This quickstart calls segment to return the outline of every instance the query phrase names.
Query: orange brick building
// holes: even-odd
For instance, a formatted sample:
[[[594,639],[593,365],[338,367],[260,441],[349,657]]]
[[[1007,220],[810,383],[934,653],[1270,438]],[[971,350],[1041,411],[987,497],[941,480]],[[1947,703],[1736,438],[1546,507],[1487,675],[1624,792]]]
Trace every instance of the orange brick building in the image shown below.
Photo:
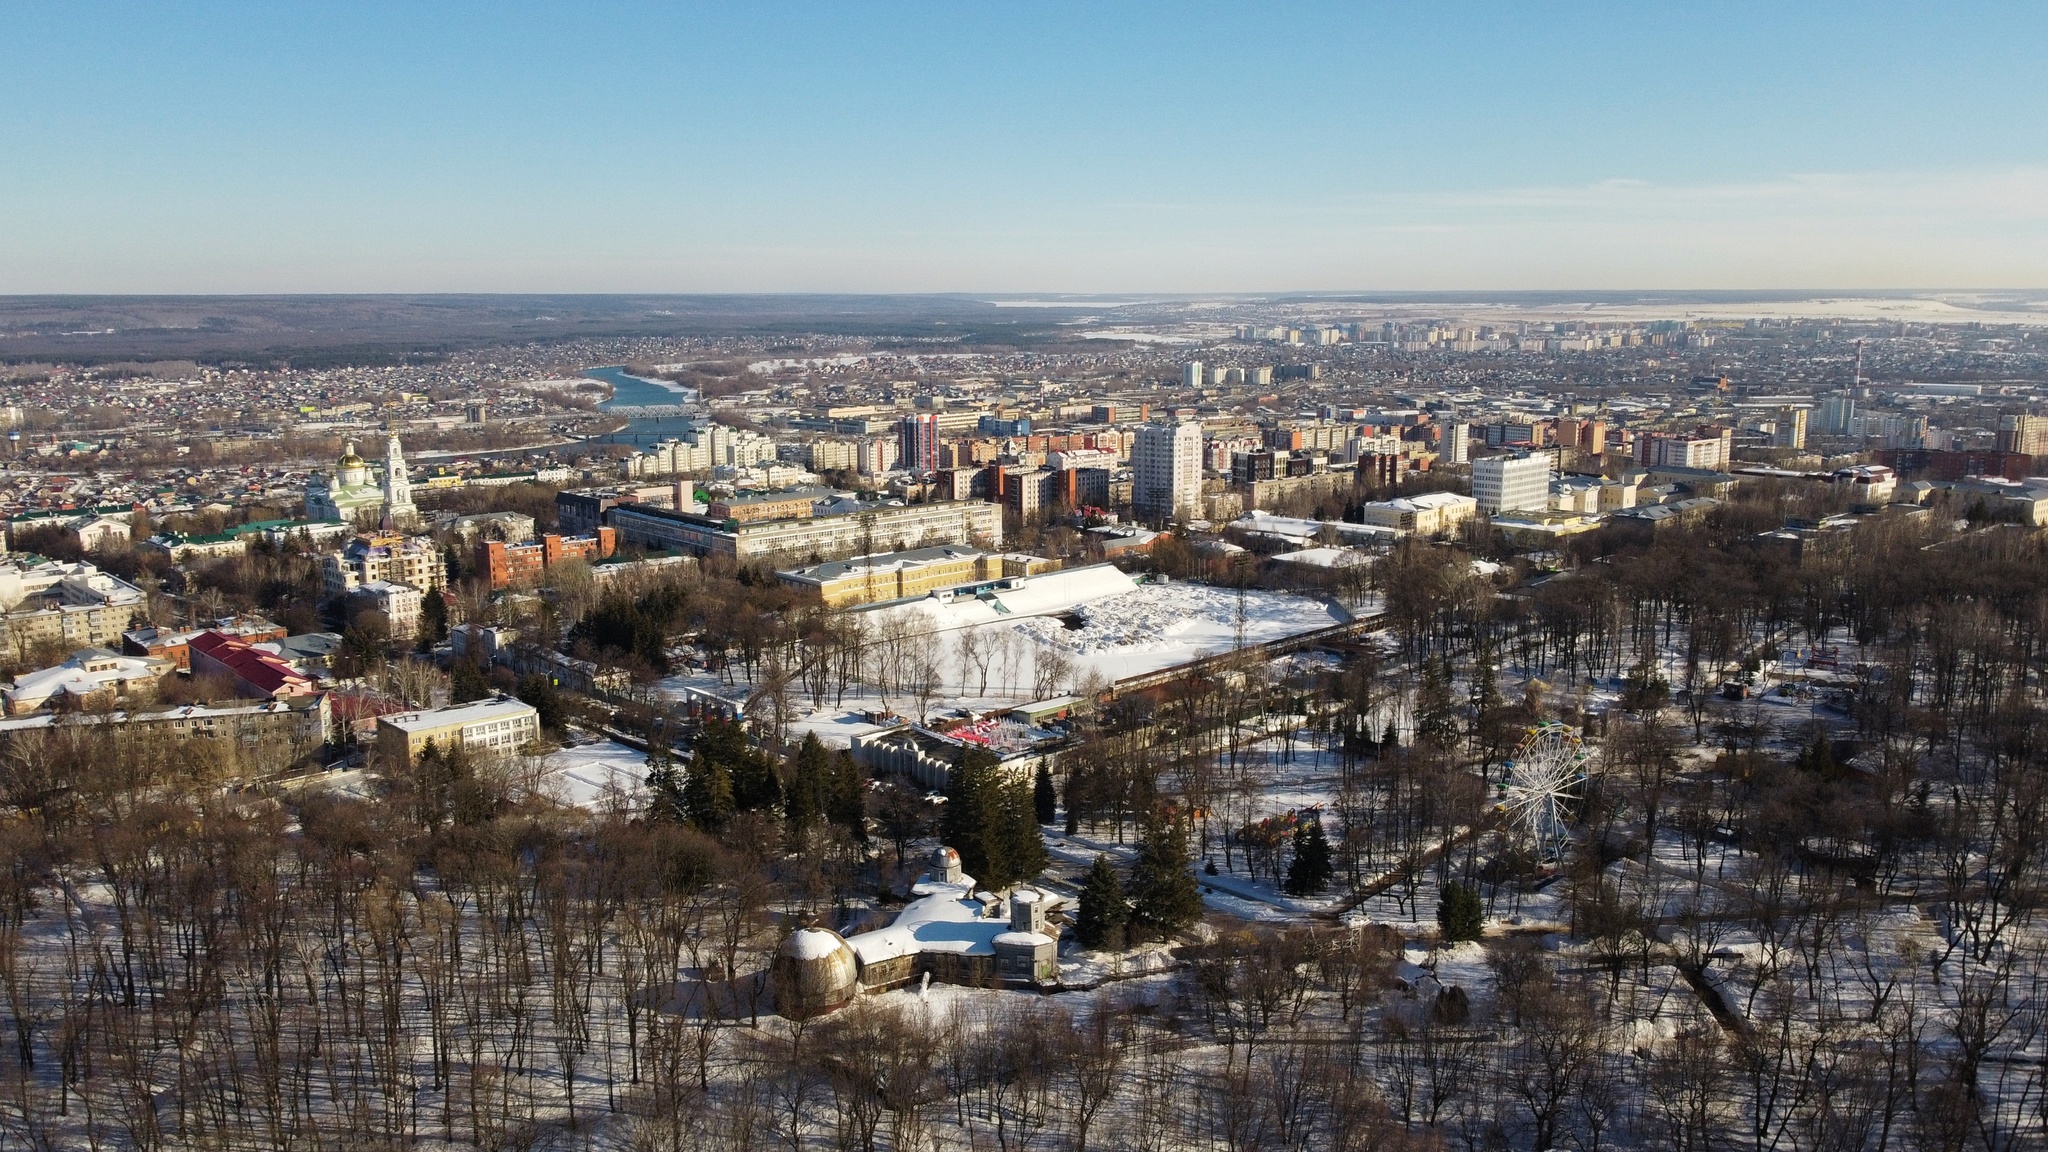
[[[611,557],[616,552],[616,532],[611,527],[598,527],[593,535],[576,538],[547,533],[531,543],[509,544],[499,541],[482,541],[476,546],[477,568],[493,589],[538,583],[549,568],[564,560],[595,561]]]

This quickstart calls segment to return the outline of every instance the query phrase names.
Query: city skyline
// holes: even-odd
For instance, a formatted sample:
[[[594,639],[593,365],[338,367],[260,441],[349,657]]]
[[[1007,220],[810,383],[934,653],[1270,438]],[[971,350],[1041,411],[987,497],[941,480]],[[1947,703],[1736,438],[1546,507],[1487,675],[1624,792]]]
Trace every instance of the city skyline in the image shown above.
[[[171,13],[96,5],[18,8],[0,18],[0,142],[17,173],[0,205],[19,225],[0,237],[0,292],[1221,292],[1582,288],[2032,288],[2048,262],[2048,100],[2030,72],[2048,16],[2019,5],[1732,7],[1684,16],[1598,8],[1546,13],[1486,3],[1426,13],[1294,4],[1255,12],[1134,6],[1107,20],[1074,7],[1012,12],[920,9],[668,10],[361,6],[333,15],[212,3]]]

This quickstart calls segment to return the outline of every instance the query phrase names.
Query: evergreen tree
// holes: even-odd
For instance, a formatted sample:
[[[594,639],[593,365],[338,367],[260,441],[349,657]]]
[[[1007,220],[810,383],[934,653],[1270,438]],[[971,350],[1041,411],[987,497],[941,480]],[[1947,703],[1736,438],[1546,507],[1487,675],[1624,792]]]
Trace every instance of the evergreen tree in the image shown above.
[[[691,741],[693,756],[707,756],[729,766],[738,760],[747,747],[745,733],[737,723],[715,716],[705,719]]]
[[[995,805],[997,758],[985,749],[969,747],[962,749],[949,775],[943,819],[943,840],[960,854],[963,871],[986,884],[992,882],[989,819]]]
[[[1092,820],[1094,772],[1083,757],[1069,757],[1064,792],[1066,803],[1064,831],[1067,836],[1078,835],[1080,821],[1084,811],[1088,811]]]
[[[1034,799],[1034,787],[1019,777],[1009,776],[1000,780],[997,826],[1000,830],[1001,885],[1034,878],[1044,871],[1047,862],[1042,829]]]
[[[415,816],[424,830],[432,834],[441,828],[448,815],[455,788],[469,773],[468,761],[458,744],[445,753],[435,741],[429,740],[407,769]]]
[[[1798,769],[1826,778],[1834,776],[1840,771],[1835,759],[1832,746],[1825,732],[1817,732],[1812,743],[1803,748],[1794,761]]]
[[[1093,949],[1120,948],[1124,946],[1125,927],[1130,915],[1130,906],[1113,868],[1105,855],[1098,855],[1084,882],[1074,923],[1075,937],[1082,946]]]
[[[1052,824],[1057,818],[1057,798],[1049,764],[1045,759],[1041,759],[1036,773],[1033,796],[1036,822],[1041,825]]]
[[[829,821],[846,829],[857,843],[865,845],[868,841],[866,822],[866,783],[859,767],[849,752],[842,750],[830,758],[825,793],[825,815]]]
[[[1186,847],[1187,830],[1182,821],[1154,818],[1143,831],[1127,889],[1131,902],[1131,923],[1159,935],[1172,935],[1192,925],[1201,915],[1200,893]]]
[[[1400,748],[1399,733],[1396,723],[1390,719],[1385,728],[1377,749],[1376,754]]]
[[[482,670],[474,663],[466,659],[457,659],[451,667],[450,702],[456,704],[485,699],[492,695],[492,689]]]
[[[678,772],[674,763],[668,756],[659,754],[648,759],[648,770],[645,781],[649,794],[648,816],[651,820],[662,823],[690,823],[690,815],[686,784],[683,774]]]
[[[752,747],[742,726],[735,722],[714,718],[705,723],[693,741],[693,773],[701,765],[717,765],[725,780],[730,811],[772,811],[780,807],[782,800],[781,789],[772,760],[767,754]]]
[[[785,806],[786,816],[792,835],[797,836],[826,816],[828,798],[830,758],[814,733],[807,735],[791,760]]]
[[[729,768],[734,806],[737,811],[754,811],[774,813],[783,806],[782,790],[772,757],[760,750],[747,746]]]
[[[735,811],[732,780],[729,769],[725,763],[703,747],[693,749],[692,761],[682,788],[682,809],[689,823],[707,832],[714,832],[722,828]]]
[[[1480,894],[1476,889],[1457,882],[1450,882],[1445,887],[1441,896],[1437,915],[1443,944],[1480,940],[1483,934],[1484,908]]]
[[[516,691],[518,699],[536,708],[538,722],[542,728],[557,732],[561,730],[565,716],[560,695],[549,676],[541,674],[530,674],[519,679]]]
[[[437,643],[446,640],[449,632],[446,602],[439,592],[430,591],[423,597],[421,618],[418,633],[418,651],[430,652]]]
[[[944,819],[945,842],[960,853],[963,870],[989,889],[998,889],[1039,874],[1045,866],[1044,846],[1032,799],[1032,787],[1023,780],[1006,779],[997,757],[985,748],[964,747],[950,775]]]
[[[1334,874],[1331,848],[1319,820],[1310,820],[1298,825],[1293,838],[1293,856],[1284,885],[1287,894],[1298,897],[1312,895],[1321,891]]]

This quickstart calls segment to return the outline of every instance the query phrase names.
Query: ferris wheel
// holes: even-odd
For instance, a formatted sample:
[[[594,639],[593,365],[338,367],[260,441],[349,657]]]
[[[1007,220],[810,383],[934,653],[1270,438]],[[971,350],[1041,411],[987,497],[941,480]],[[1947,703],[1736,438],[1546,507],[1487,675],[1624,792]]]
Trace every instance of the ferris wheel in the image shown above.
[[[1588,757],[1578,731],[1555,721],[1530,727],[1504,766],[1506,775],[1499,787],[1495,807],[1519,828],[1542,860],[1557,860],[1570,841],[1569,818],[1577,787],[1585,778]]]

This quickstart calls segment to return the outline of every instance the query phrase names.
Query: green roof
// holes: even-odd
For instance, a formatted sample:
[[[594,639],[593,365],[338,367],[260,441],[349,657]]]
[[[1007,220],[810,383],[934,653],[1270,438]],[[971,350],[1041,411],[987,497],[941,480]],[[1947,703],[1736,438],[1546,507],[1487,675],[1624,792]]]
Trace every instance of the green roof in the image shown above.
[[[52,509],[30,511],[17,514],[9,519],[8,523],[17,523],[56,518],[75,518],[90,515],[99,515],[120,513],[132,511],[133,506],[125,503],[110,504],[64,510]]]

